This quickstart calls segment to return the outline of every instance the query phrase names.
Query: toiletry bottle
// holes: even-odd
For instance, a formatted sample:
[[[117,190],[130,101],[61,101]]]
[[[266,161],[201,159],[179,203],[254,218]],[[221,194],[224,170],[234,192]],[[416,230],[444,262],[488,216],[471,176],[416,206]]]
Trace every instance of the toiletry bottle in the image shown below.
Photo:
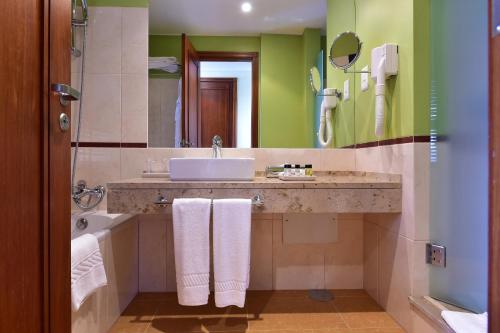
[[[285,164],[284,167],[284,176],[287,177],[291,175],[291,171],[292,165],[290,164]]]
[[[310,164],[306,164],[305,167],[305,175],[308,176],[313,176],[313,172],[312,165]]]
[[[305,166],[299,165],[299,176],[304,177],[306,175],[306,171]]]
[[[301,166],[298,164],[296,164],[295,167],[295,176],[301,176]]]

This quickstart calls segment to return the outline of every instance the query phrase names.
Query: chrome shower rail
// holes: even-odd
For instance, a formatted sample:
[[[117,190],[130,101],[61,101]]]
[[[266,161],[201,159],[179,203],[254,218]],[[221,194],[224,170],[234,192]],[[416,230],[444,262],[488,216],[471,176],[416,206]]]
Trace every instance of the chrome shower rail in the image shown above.
[[[163,208],[173,205],[173,200],[169,200],[160,195],[156,201],[153,203],[156,205]],[[256,195],[250,200],[252,200],[251,205],[258,208],[263,208],[264,206],[264,198],[260,195]],[[212,201],[212,206],[213,204],[213,200],[215,199],[211,199]]]

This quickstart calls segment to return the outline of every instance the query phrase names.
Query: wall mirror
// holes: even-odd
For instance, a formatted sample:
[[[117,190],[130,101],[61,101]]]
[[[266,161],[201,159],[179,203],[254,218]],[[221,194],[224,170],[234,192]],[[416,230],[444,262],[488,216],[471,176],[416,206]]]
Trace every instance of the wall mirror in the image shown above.
[[[222,136],[224,147],[247,148],[317,148],[317,131],[321,101],[311,89],[311,68],[315,67],[319,70],[314,73],[315,86],[326,85],[327,57],[327,0],[248,0],[249,6],[242,6],[245,1],[219,0],[215,2],[200,0],[150,0],[149,7],[149,81],[148,147],[211,147],[213,135]],[[345,130],[354,132],[354,123],[350,128]]]
[[[362,43],[356,33],[348,31],[340,34],[336,37],[331,46],[329,58],[332,65],[337,68],[342,69],[345,71],[354,65],[360,56],[361,53]]]
[[[322,78],[319,70],[318,67],[314,66],[310,69],[310,80],[311,88],[314,94],[317,95],[321,93],[323,84],[322,83]]]

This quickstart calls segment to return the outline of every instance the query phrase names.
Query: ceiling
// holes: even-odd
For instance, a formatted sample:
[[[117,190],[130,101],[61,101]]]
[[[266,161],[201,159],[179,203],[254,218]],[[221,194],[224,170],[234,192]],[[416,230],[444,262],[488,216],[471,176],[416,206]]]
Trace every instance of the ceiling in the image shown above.
[[[304,28],[319,28],[325,31],[326,25],[326,0],[150,0],[149,19],[150,23],[150,34],[177,35],[183,33],[195,35],[228,36],[226,35],[256,36],[263,33],[290,34],[298,35],[303,33]],[[250,2],[254,8],[250,13],[242,13],[241,4],[246,1]]]

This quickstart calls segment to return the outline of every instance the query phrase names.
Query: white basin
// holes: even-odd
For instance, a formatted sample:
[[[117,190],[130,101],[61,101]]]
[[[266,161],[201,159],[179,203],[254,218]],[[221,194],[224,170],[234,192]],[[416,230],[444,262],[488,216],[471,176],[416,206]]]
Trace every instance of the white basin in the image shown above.
[[[254,158],[173,158],[169,160],[170,179],[176,181],[223,181],[227,180],[246,181],[254,180],[255,170],[255,162]]]

